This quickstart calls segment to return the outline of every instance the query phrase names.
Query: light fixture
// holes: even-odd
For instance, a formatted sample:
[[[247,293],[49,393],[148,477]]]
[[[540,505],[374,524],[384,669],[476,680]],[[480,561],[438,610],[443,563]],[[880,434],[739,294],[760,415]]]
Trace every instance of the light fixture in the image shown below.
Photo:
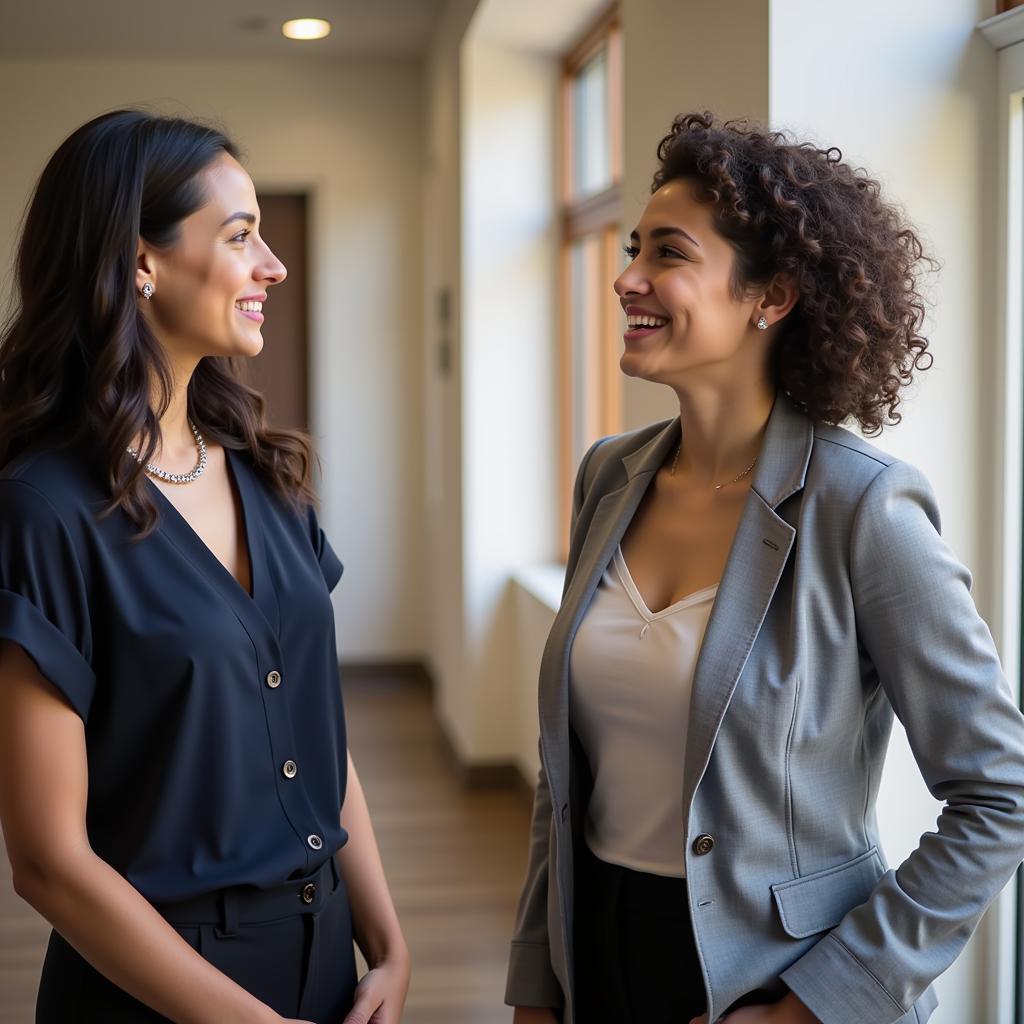
[[[312,40],[326,37],[331,32],[331,24],[326,20],[310,18],[303,18],[286,21],[282,26],[282,33],[290,39],[303,40]]]

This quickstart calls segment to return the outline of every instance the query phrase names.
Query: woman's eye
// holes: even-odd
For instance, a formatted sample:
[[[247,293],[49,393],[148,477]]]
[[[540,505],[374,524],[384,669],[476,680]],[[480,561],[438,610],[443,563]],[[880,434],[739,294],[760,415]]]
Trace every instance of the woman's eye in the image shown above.
[[[668,246],[662,246],[659,251],[663,257],[674,259],[681,259],[685,260],[690,258],[680,251]]]
[[[635,259],[639,253],[639,249],[635,246],[631,245],[624,245],[623,250],[624,254],[631,260]]]
[[[238,242],[240,243],[246,240],[250,233],[249,229],[244,229],[246,230],[241,231],[230,239],[231,242]]]

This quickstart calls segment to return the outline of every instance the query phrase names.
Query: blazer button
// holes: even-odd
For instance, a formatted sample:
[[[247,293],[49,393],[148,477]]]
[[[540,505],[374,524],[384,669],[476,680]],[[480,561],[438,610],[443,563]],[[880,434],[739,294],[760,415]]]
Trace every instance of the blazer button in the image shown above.
[[[715,844],[715,840],[710,834],[702,833],[697,836],[692,844],[693,853],[699,856],[705,855],[711,851]]]
[[[276,688],[280,686],[282,679],[281,673],[276,670],[271,670],[266,677],[266,685],[271,688]]]
[[[288,760],[282,764],[282,774],[289,779],[293,779],[297,773],[297,763],[293,760]]]
[[[316,890],[316,885],[312,883],[308,883],[301,889],[301,899],[307,904],[311,904],[315,898]]]
[[[314,834],[310,834],[307,838],[308,845],[314,850],[320,850],[324,845],[321,836]]]

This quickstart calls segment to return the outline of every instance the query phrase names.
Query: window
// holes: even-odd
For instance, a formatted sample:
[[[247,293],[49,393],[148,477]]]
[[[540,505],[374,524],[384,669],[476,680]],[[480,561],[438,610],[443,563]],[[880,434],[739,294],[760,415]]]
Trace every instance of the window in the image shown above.
[[[621,380],[618,364],[622,326],[621,312],[611,287],[621,265],[622,95],[622,47],[617,8],[609,10],[565,59],[563,78],[562,185],[562,240],[561,407],[563,411],[561,457],[563,543],[567,543],[572,484],[576,466],[591,443],[597,438],[621,430]]]
[[[995,16],[980,24],[983,34],[998,52],[998,90],[999,173],[997,202],[1001,232],[996,283],[997,319],[996,377],[1002,390],[994,396],[1000,422],[991,443],[1002,483],[1001,500],[994,505],[992,525],[998,539],[994,563],[998,574],[992,630],[999,638],[999,654],[1012,686],[1021,699],[1024,667],[1021,656],[1021,626],[1024,621],[1024,363],[1021,358],[1024,351],[1024,9],[1010,16]],[[997,1024],[1024,1024],[1024,870],[1019,869],[1015,879],[997,898],[985,919],[993,985],[988,1018]]]

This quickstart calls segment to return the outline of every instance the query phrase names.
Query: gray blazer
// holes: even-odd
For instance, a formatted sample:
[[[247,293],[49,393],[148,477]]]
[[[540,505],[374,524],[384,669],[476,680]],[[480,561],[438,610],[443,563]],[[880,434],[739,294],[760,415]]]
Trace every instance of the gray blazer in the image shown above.
[[[1024,722],[1002,674],[992,639],[970,596],[971,577],[941,540],[935,496],[922,474],[841,428],[815,425],[779,393],[708,625],[693,680],[682,802],[687,832],[685,859],[691,918],[713,1021],[749,990],[794,991],[825,1024],[924,1022],[937,1004],[930,982],[955,960],[987,907],[1024,857]],[[573,847],[580,842],[590,780],[586,760],[570,729],[568,675],[570,646],[606,566],[656,472],[681,436],[678,418],[598,443],[585,455],[576,481],[573,527],[563,599],[543,655],[540,680],[540,777],[535,801],[528,872],[517,915],[506,994],[511,1004],[562,1008],[562,1021],[573,1024]],[[881,847],[874,807],[894,710],[906,728],[917,763],[933,795],[945,803],[937,824],[898,868],[890,870]]]

